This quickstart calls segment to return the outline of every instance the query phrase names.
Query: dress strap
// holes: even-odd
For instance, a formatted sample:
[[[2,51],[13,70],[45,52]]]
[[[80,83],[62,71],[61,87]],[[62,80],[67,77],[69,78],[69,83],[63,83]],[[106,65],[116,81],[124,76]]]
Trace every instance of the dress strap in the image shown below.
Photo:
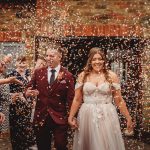
[[[116,90],[120,90],[121,88],[120,84],[118,83],[112,83],[112,85]]]
[[[82,85],[83,87],[83,83],[81,83],[77,82],[75,85],[75,89],[77,89],[81,87]]]

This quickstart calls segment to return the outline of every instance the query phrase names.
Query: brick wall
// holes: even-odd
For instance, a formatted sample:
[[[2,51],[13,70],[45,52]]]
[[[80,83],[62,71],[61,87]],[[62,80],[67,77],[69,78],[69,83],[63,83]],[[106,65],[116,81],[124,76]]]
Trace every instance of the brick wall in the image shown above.
[[[45,0],[37,0],[36,9],[34,7],[29,9],[28,7],[16,6],[2,5],[0,2],[0,42],[15,41],[20,42],[24,42],[26,46],[26,50],[29,57],[32,61],[34,54],[35,36],[63,37],[64,36],[118,36],[131,37],[135,36],[143,38],[143,40],[150,38],[150,31],[149,27],[150,23],[150,14],[149,10],[150,2],[149,0],[68,0],[59,0],[55,1]],[[142,59],[143,57],[143,79],[146,81],[150,74],[146,69],[150,64],[150,57],[144,53]],[[145,98],[143,102],[145,109],[149,109],[146,104],[150,102],[150,96]],[[147,46],[144,51],[146,54],[150,52],[150,48]],[[149,93],[149,88],[143,88],[143,93]],[[145,116],[148,117],[148,114]]]
[[[0,35],[0,41],[10,41],[11,39],[17,41],[27,40],[29,43],[28,38],[36,35],[49,36],[57,36],[55,37],[64,36],[71,36],[69,35],[78,36],[129,36],[140,36],[144,37],[144,32],[146,35],[146,37],[149,37],[150,32],[148,27],[149,23],[149,1],[147,0],[111,0],[92,0],[69,0],[71,1],[63,0],[54,1],[44,0],[37,0],[36,10],[32,9],[29,10],[25,8],[17,7],[13,8],[6,6],[1,6],[0,13],[0,30],[2,35]],[[12,36],[8,34],[11,32]],[[12,33],[16,32],[16,35]],[[20,36],[17,35],[20,34]]]

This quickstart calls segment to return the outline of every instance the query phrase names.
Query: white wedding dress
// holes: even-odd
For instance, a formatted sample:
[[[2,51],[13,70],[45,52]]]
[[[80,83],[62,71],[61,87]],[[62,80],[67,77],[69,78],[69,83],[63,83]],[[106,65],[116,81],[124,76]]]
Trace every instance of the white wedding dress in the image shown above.
[[[117,112],[115,107],[112,103],[112,94],[110,84],[107,82],[102,83],[101,85],[97,86],[90,82],[86,82],[83,86],[83,101],[84,101],[80,108],[77,120],[78,120],[79,128],[75,132],[73,146],[73,150],[125,150],[122,136],[120,128],[120,125]],[[116,89],[120,89],[120,85],[117,83],[112,83],[112,86]],[[76,88],[77,88],[82,85],[78,84],[77,83]]]

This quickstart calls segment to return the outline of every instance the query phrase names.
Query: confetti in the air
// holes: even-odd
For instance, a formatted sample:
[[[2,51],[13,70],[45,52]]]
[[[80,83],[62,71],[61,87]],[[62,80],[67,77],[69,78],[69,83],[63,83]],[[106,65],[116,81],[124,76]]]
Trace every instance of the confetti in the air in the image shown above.
[[[0,61],[3,59],[4,55],[11,54],[13,58],[12,63],[8,63],[5,71],[9,74],[17,66],[16,62],[16,58],[21,55],[27,56],[27,60],[28,74],[33,73],[36,60],[41,56],[46,57],[46,51],[49,45],[60,44],[63,50],[62,65],[74,75],[75,82],[79,74],[83,71],[88,58],[89,50],[93,47],[100,47],[105,54],[107,60],[106,64],[108,69],[110,69],[116,73],[120,80],[122,96],[133,119],[135,125],[134,132],[135,133],[132,137],[128,137],[123,133],[126,126],[125,118],[123,117],[118,109],[117,110],[119,117],[122,133],[127,150],[147,150],[145,146],[144,142],[149,143],[150,123],[150,39],[150,0],[64,0],[27,0],[23,1],[15,0],[2,0],[0,4]],[[16,115],[10,117],[14,118],[14,116],[23,116],[15,122],[20,127],[17,132],[21,132],[23,131],[22,136],[28,132],[27,142],[35,140],[31,138],[33,133],[29,123],[25,129],[25,130],[20,130],[25,126],[27,121],[31,117],[29,113],[32,108],[31,99],[27,104],[23,98],[15,108],[16,102],[12,103],[9,93],[9,87],[6,85],[0,85],[0,99],[2,99],[2,105],[4,113],[6,113],[6,122],[0,129],[7,129],[9,125],[8,117],[9,111],[9,105],[13,106],[11,111],[15,111]],[[68,146],[70,150],[72,149],[74,130],[69,129],[68,134]],[[64,80],[66,75],[62,73],[58,75],[58,82],[61,82],[65,85],[67,84],[61,80]],[[98,108],[99,118],[105,119],[104,115]],[[0,79],[5,77],[0,72]],[[63,106],[63,102],[59,102],[59,105]],[[43,120],[40,123],[41,127],[44,123]],[[43,82],[47,80],[43,77]],[[59,93],[56,97],[61,97]],[[50,89],[49,85],[45,88]],[[72,81],[66,81],[70,84]],[[41,113],[36,116],[40,117]],[[65,88],[67,89],[70,87],[66,86]]]

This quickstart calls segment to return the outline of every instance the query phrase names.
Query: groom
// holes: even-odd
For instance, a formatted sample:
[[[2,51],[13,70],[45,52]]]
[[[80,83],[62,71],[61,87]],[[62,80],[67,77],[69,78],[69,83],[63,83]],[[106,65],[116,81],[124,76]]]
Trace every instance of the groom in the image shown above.
[[[67,131],[68,127],[67,118],[67,107],[70,107],[74,96],[74,82],[73,75],[60,65],[62,56],[61,48],[57,46],[57,47],[50,48],[47,50],[46,55],[47,67],[44,67],[40,69],[35,70],[35,71],[30,83],[28,84],[28,88],[26,91],[26,96],[36,96],[37,94],[37,101],[35,110],[34,121],[35,131],[38,149],[39,150],[49,150],[51,149],[51,145],[52,135],[53,133],[54,139],[54,145],[57,150],[67,150]]]

